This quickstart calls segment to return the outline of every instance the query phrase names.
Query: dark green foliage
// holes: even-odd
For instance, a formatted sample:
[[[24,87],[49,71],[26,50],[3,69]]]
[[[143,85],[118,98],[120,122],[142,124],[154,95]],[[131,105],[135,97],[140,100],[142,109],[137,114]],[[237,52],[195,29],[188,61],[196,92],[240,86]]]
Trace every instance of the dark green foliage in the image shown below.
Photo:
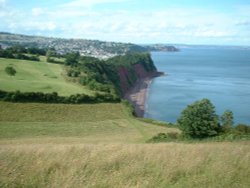
[[[73,104],[90,103],[111,102],[120,102],[120,98],[117,97],[110,94],[98,94],[98,92],[95,96],[91,96],[83,94],[79,94],[68,96],[69,97],[64,96],[60,96],[55,92],[51,93],[33,92],[19,92],[21,91],[9,92],[0,90],[0,100],[2,101],[17,102],[31,102],[52,103],[62,103]]]
[[[240,124],[238,124],[234,129],[235,131],[241,134],[250,134],[250,125]]]
[[[177,132],[170,132],[168,133],[159,133],[155,136],[154,136],[146,142],[152,143],[163,142],[175,141],[179,141],[181,140],[180,137],[181,137],[179,133]]]
[[[31,54],[40,55],[44,55],[42,56],[46,55],[46,49],[40,48],[33,47],[25,49],[27,50],[27,53]]]
[[[13,76],[16,74],[16,70],[12,67],[11,66],[7,66],[5,69],[5,71],[8,75]]]
[[[153,62],[149,53],[129,53],[127,54],[122,56],[118,56],[111,58],[107,60],[107,63],[112,64],[117,66],[130,67],[135,64],[142,64],[147,71],[156,71],[156,67],[155,67]]]
[[[220,129],[218,119],[218,117],[215,112],[215,108],[211,102],[207,99],[203,99],[201,100],[196,102],[192,104],[187,106],[182,112],[180,118],[177,120],[179,128],[181,129],[184,135],[189,136],[193,138],[204,138],[218,135]]]
[[[55,60],[53,57],[46,57],[46,61],[50,63],[59,64],[64,64],[64,62]]]
[[[119,76],[114,65],[107,64],[105,61],[102,61],[92,57],[81,57],[81,58],[78,65],[79,70],[83,72],[85,76],[80,77],[80,83],[87,86],[92,90],[100,91],[105,92],[116,95],[118,95],[119,91]]]
[[[72,68],[68,70],[67,71],[67,76],[72,77],[79,77],[79,76],[81,73],[79,70]]]
[[[66,57],[65,63],[66,65],[75,66],[77,65],[80,55],[79,52],[74,52],[66,54],[65,58]]]
[[[225,132],[228,132],[232,129],[234,122],[233,112],[229,110],[226,110],[222,115],[220,119],[221,119],[222,130]]]
[[[36,61],[40,61],[39,57],[37,55],[39,54],[31,55],[25,55],[25,53],[29,53],[28,49],[25,48],[20,46],[12,46],[14,47],[10,47],[6,49],[0,49],[0,57],[7,58],[18,59],[27,60]]]

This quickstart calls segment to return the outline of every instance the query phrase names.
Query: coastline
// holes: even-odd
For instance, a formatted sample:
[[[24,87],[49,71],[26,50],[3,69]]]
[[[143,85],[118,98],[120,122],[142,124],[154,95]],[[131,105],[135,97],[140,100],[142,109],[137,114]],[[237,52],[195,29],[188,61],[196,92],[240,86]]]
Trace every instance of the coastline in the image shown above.
[[[152,82],[153,78],[158,77],[164,75],[164,73],[162,72],[155,72],[146,77],[138,79],[137,81],[132,88],[128,91],[126,93],[124,97],[126,99],[134,106],[136,116],[139,117],[144,117],[145,109],[145,104],[149,87]]]

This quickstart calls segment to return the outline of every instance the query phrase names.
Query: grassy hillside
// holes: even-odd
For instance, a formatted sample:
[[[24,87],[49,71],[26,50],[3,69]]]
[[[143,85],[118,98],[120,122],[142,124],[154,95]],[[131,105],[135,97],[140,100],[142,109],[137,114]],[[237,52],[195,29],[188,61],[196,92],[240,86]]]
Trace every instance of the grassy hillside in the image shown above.
[[[79,93],[84,93],[89,94],[91,92],[82,86],[72,82],[66,81],[63,75],[64,71],[63,69],[63,65],[47,63],[44,60],[44,58],[41,58],[42,61],[38,62],[22,60],[10,59],[0,58],[0,90],[13,91],[17,90],[24,91],[29,91],[46,92],[44,93],[53,92],[57,91],[59,95],[69,95]],[[15,76],[10,76],[5,73],[4,68],[9,65],[10,65],[16,69],[17,73]]]
[[[158,133],[179,132],[177,128],[169,128],[140,121],[130,115],[126,106],[121,103],[82,104],[80,105],[58,104],[18,103],[0,102],[0,187],[86,187],[137,187],[141,188],[170,187],[200,188],[204,187],[219,188],[223,187],[232,188],[237,187],[241,188],[250,187],[250,141],[235,142],[184,143],[145,144],[147,140]],[[63,74],[63,65],[49,64],[43,61],[39,62],[0,58],[0,89],[9,91],[13,90],[51,92],[56,91],[61,95],[68,95],[78,93],[84,93],[91,94],[89,90],[81,86],[65,80]],[[9,64],[17,70],[17,74],[11,77],[6,74],[4,70]]]
[[[0,102],[0,142],[4,142],[11,139],[19,139],[22,141],[36,138],[36,140],[42,139],[42,141],[51,140],[56,140],[71,139],[81,140],[84,142],[92,143],[101,142],[122,142],[126,143],[131,142],[144,142],[157,133],[169,131],[176,131],[176,129],[168,129],[163,127],[157,126],[139,121],[129,116],[128,112],[122,104],[92,104],[76,105],[54,104],[29,104]]]
[[[203,143],[189,144],[179,143],[145,144],[146,140],[159,132],[174,132],[179,130],[172,128],[168,128],[139,121],[129,115],[125,106],[121,104],[67,105],[63,104],[9,103],[0,101],[0,187],[102,187],[174,187],[219,187],[233,187],[247,188],[250,184],[250,146],[249,142],[215,143]]]
[[[227,143],[179,144],[173,143],[161,144],[81,144],[72,144],[14,144],[2,145],[0,149],[0,187],[90,187],[110,187],[135,187],[144,188],[161,187],[180,188],[178,187],[193,188],[219,188],[223,187],[232,188],[248,188],[250,184],[250,167],[249,163],[250,159],[249,144],[245,143]]]

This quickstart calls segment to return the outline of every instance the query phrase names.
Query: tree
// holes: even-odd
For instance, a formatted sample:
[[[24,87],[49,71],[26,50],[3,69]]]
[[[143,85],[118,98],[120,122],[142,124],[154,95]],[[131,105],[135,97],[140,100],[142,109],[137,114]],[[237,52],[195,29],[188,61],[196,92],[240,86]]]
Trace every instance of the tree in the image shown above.
[[[226,110],[222,115],[220,119],[222,124],[222,128],[224,132],[227,132],[231,130],[233,126],[234,122],[233,112],[229,110]]]
[[[202,99],[202,100],[194,102],[193,104],[189,105],[182,111],[181,115],[177,121],[179,127],[182,131],[184,135],[189,136],[193,138],[203,138],[217,135],[219,131],[219,128],[218,117],[215,112],[215,108],[211,102],[207,99]]]
[[[11,66],[7,66],[5,69],[5,71],[8,75],[13,76],[16,74],[16,70],[12,67]]]
[[[77,64],[80,56],[79,52],[74,52],[66,54],[66,60],[65,61],[66,65],[70,65],[73,66]]]

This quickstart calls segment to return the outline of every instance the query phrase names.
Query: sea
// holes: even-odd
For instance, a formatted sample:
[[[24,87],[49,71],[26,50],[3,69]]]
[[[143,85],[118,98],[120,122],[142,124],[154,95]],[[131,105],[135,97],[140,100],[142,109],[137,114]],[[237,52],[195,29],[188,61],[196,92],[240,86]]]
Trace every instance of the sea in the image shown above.
[[[242,123],[250,125],[250,47],[236,47],[214,46],[181,46],[179,52],[151,52],[152,58],[158,70],[165,73],[165,76],[158,77],[153,80],[148,90],[144,117],[175,123],[183,110],[188,105],[198,100],[205,98],[209,99],[214,105],[216,109],[216,114],[221,115],[226,110],[231,110],[234,115],[234,120],[235,124]]]

